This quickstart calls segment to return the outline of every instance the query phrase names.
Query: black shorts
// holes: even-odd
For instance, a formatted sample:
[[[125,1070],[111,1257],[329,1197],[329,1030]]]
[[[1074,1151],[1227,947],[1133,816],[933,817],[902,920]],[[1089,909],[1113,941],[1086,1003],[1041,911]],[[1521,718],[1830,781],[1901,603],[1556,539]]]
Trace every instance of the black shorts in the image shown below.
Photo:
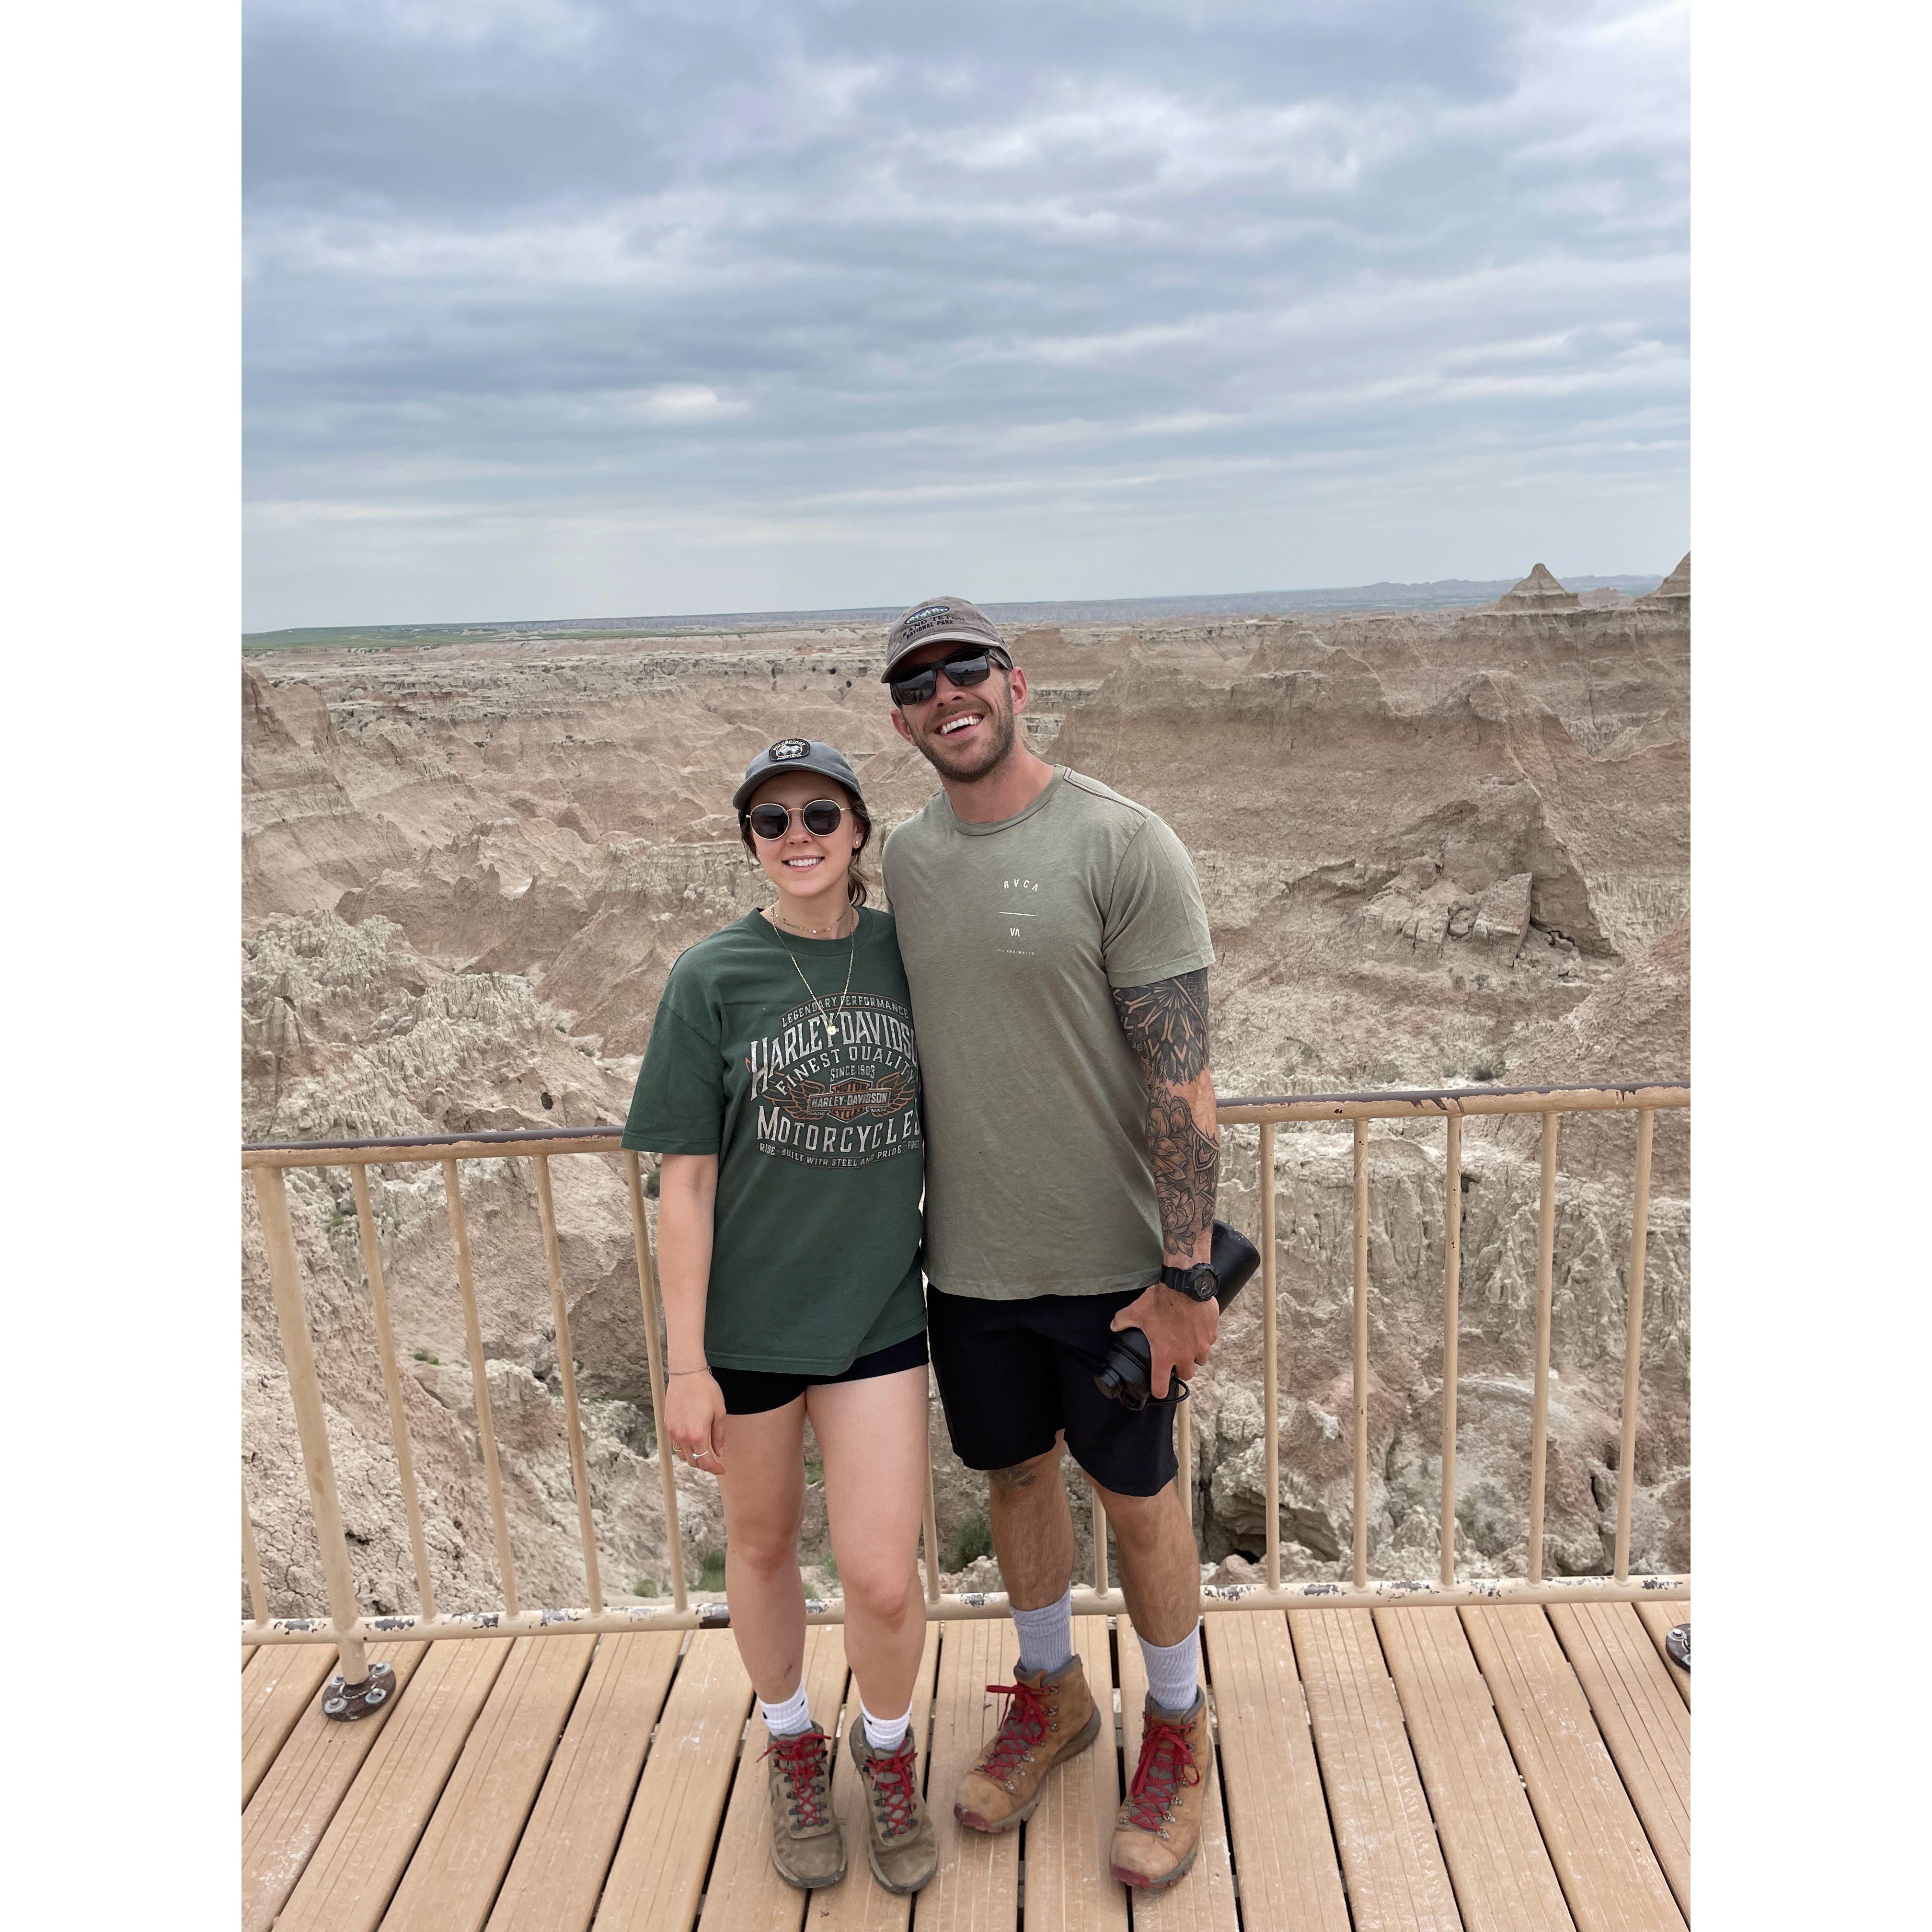
[[[826,1375],[808,1375],[714,1367],[711,1372],[724,1395],[728,1415],[741,1415],[766,1412],[788,1405],[812,1386],[856,1382],[922,1366],[929,1360],[926,1331],[922,1330],[902,1341],[857,1358],[843,1372]]]
[[[955,1451],[968,1467],[982,1472],[1011,1467],[1050,1451],[1059,1431],[1079,1466],[1102,1488],[1123,1496],[1152,1496],[1173,1480],[1178,1468],[1173,1441],[1175,1395],[1134,1412],[1098,1391],[1094,1381],[1112,1344],[1111,1320],[1144,1292],[999,1300],[949,1294],[928,1286],[928,1318],[932,1366]]]

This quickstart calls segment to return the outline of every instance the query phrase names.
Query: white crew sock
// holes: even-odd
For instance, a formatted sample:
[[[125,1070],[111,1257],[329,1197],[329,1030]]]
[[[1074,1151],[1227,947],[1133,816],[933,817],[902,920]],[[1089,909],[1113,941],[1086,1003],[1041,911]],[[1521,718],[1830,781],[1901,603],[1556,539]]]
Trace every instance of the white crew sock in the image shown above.
[[[1018,1666],[1023,1670],[1056,1676],[1073,1660],[1072,1643],[1072,1591],[1071,1585],[1058,1602],[1034,1610],[1014,1608],[1011,1613],[1017,1631],[1019,1648]]]
[[[760,1714],[770,1734],[775,1737],[797,1736],[811,1729],[812,1721],[806,1692],[802,1682],[790,1698],[780,1703],[770,1703],[761,1698],[758,1700]]]
[[[882,1720],[873,1715],[860,1700],[860,1708],[867,1744],[874,1752],[890,1754],[898,1748],[909,1730],[910,1708],[897,1719]]]
[[[1193,1630],[1180,1642],[1165,1647],[1152,1645],[1144,1637],[1139,1637],[1151,1701],[1162,1712],[1180,1715],[1192,1709],[1199,1688],[1199,1625],[1198,1622]]]

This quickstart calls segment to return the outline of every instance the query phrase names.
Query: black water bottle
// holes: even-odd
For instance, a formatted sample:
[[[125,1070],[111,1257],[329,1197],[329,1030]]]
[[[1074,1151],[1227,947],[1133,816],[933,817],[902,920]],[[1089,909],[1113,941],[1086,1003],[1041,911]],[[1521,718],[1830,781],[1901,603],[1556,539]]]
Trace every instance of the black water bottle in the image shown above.
[[[1114,1334],[1102,1369],[1095,1377],[1095,1386],[1102,1394],[1136,1411],[1144,1408],[1151,1398],[1151,1350],[1144,1333],[1132,1327]],[[1228,1224],[1217,1220],[1213,1223],[1210,1262],[1218,1280],[1215,1300],[1224,1310],[1258,1268],[1262,1257],[1254,1244]],[[1186,1395],[1186,1385],[1177,1374],[1171,1378],[1170,1396]]]

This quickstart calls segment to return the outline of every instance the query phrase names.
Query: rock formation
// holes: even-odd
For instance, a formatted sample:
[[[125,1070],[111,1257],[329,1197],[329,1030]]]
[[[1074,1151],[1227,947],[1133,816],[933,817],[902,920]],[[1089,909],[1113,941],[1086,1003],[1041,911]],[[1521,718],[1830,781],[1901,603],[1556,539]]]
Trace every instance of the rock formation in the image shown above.
[[[1563,601],[1485,612],[1031,629],[1014,640],[1032,685],[1031,742],[1162,812],[1194,852],[1215,940],[1214,1065],[1223,1094],[1682,1076],[1688,1056],[1688,595],[1586,608],[1538,568]],[[621,1119],[666,972],[679,950],[763,897],[728,808],[737,773],[773,737],[799,732],[841,743],[863,777],[880,836],[931,793],[930,770],[893,735],[876,674],[878,638],[835,626],[705,637],[578,639],[252,659],[244,669],[244,1109],[249,1138],[442,1132]],[[1466,1136],[1460,1437],[1465,1566],[1473,1575],[1522,1570],[1538,1183],[1533,1127],[1472,1122]],[[1294,1574],[1334,1575],[1349,1542],[1350,1166],[1347,1134],[1294,1128],[1278,1135],[1285,1546]],[[1442,1129],[1407,1124],[1372,1133],[1373,1561],[1379,1574],[1432,1574],[1440,1365]],[[1613,1496],[1632,1122],[1572,1118],[1562,1138],[1547,1560],[1555,1569],[1601,1568]],[[607,1592],[662,1589],[668,1571],[628,1212],[616,1162],[574,1156],[554,1163],[560,1234]],[[524,1598],[574,1604],[583,1594],[548,1290],[526,1160],[466,1166],[464,1195]],[[499,1586],[439,1170],[393,1166],[370,1174],[440,1594],[451,1610],[492,1606]],[[352,1207],[339,1173],[295,1172],[289,1184],[359,1584],[370,1609],[413,1608],[413,1589]],[[1688,1152],[1683,1121],[1658,1130],[1636,1545],[1640,1566],[1688,1561]],[[249,1484],[277,1610],[324,1607],[251,1192],[244,1187],[244,1406]],[[1259,1302],[1238,1304],[1191,1404],[1203,1556],[1237,1564],[1261,1548]],[[934,1411],[943,1558],[971,1555],[984,1486],[952,1460]],[[680,1470],[685,1562],[694,1581],[722,1544],[714,1487]],[[1228,1132],[1222,1213],[1257,1229],[1259,1179],[1253,1130]],[[824,1552],[823,1498],[812,1492],[807,1540]]]
[[[1654,592],[1637,601],[1642,608],[1671,610],[1687,618],[1690,597],[1690,555],[1688,551],[1678,564]]]
[[[1567,590],[1540,561],[1524,578],[1520,580],[1496,602],[1493,608],[1499,612],[1554,610],[1579,608],[1580,600],[1577,593]]]

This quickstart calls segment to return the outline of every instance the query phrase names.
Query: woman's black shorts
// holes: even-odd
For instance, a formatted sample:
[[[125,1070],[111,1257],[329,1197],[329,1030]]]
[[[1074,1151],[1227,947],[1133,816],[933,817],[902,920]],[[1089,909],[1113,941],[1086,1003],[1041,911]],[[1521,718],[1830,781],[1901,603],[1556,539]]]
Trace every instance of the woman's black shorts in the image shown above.
[[[1078,1465],[1102,1488],[1124,1496],[1151,1496],[1173,1480],[1178,1466],[1172,1440],[1175,1396],[1134,1412],[1100,1392],[1094,1384],[1112,1342],[1111,1319],[1144,1291],[1084,1296],[1045,1295],[1027,1299],[996,1300],[949,1294],[928,1285],[928,1318],[932,1366],[955,1450],[968,1467],[984,1472],[1011,1467],[1050,1451],[1060,1430]]]
[[[766,1412],[787,1406],[811,1387],[860,1381],[922,1366],[929,1360],[926,1335],[923,1330],[904,1340],[856,1358],[844,1372],[830,1375],[802,1375],[714,1367],[711,1372],[724,1395],[728,1415],[742,1415]]]

